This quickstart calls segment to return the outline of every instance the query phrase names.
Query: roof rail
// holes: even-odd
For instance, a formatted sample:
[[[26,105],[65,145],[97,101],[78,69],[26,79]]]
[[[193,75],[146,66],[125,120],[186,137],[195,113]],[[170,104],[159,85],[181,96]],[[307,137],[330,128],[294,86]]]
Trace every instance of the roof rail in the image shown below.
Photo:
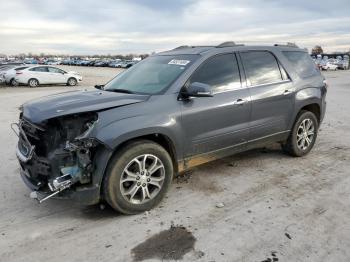
[[[179,46],[171,50],[177,50],[189,48],[210,48],[215,46],[204,46],[206,45],[200,46],[195,46],[181,45],[183,46]]]
[[[186,48],[190,48],[190,46],[186,45],[181,45],[183,46],[179,46],[173,49],[173,50],[177,50]]]
[[[291,42],[287,42],[286,44],[274,44],[274,46],[283,46],[292,47],[299,48],[296,44]]]
[[[227,41],[225,42],[224,42],[216,46],[216,48],[232,47],[237,46],[243,46],[243,44],[236,44],[235,42],[231,41]]]

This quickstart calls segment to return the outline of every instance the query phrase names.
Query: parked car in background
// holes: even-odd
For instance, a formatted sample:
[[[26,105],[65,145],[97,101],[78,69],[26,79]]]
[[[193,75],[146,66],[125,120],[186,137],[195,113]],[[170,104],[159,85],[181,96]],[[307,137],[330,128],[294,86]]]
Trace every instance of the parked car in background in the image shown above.
[[[119,66],[121,61],[122,60],[119,59],[111,61],[108,65],[110,67],[117,68],[118,66],[118,64]]]
[[[80,64],[82,66],[88,66],[91,61],[89,60],[82,60]]]
[[[47,65],[60,65],[61,63],[61,61],[53,60],[48,60],[44,63]]]
[[[121,68],[124,62],[123,60],[120,60],[114,64],[113,67],[116,68]]]
[[[25,59],[24,62],[26,64],[38,64],[38,60],[34,59]]]
[[[71,62],[71,60],[69,59],[65,59],[62,61],[62,65],[69,65]]]
[[[322,70],[336,70],[338,69],[338,65],[333,63],[334,62],[330,62],[328,61],[323,65],[322,66]]]
[[[90,60],[88,64],[86,65],[89,66],[94,66],[94,64],[95,64],[97,60]]]
[[[1,73],[5,83],[10,85],[13,86],[19,85],[18,84],[15,80],[16,74],[17,72],[25,69],[31,67],[29,66],[16,66],[7,70],[2,73]]]
[[[94,66],[99,67],[108,67],[109,61],[107,60],[104,60],[100,61],[96,62],[95,61]]]
[[[65,84],[70,86],[74,86],[78,84],[82,80],[82,76],[75,72],[67,72],[61,69],[55,67],[49,66],[33,66],[33,67],[22,69],[24,70],[17,70],[15,80],[19,84],[23,84],[32,87],[36,87],[43,84]]]
[[[7,70],[17,66],[25,66],[25,64],[16,65],[8,64],[3,64],[5,65],[0,65],[0,73]]]
[[[2,62],[0,63],[0,67],[3,66],[14,66],[25,65],[23,61],[13,61],[9,62]]]
[[[4,76],[8,70],[12,70],[10,69],[20,66],[26,66],[25,64],[17,65],[7,64],[5,65],[0,65],[0,77],[3,83],[4,81],[5,83],[5,76]]]
[[[349,66],[349,61],[341,59],[338,59],[338,62],[336,64],[338,68],[338,69],[343,70],[347,70]]]
[[[73,61],[72,59],[71,65],[77,66],[81,66],[80,65],[82,61],[83,60],[78,59],[74,59]]]
[[[135,63],[135,62],[130,60],[126,60],[122,62],[120,67],[123,68],[128,68],[134,65]]]

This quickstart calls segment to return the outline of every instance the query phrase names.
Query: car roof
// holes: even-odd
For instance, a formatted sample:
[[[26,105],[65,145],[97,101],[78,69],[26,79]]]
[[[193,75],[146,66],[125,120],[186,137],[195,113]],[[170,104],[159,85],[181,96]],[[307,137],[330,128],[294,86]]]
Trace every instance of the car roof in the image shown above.
[[[180,46],[171,50],[163,52],[158,53],[157,55],[193,55],[217,53],[221,53],[220,49],[222,52],[235,51],[262,50],[268,50],[272,51],[277,49],[283,51],[299,51],[308,52],[304,49],[300,48],[294,44],[290,43],[285,44],[263,45],[250,45],[236,44],[233,42],[225,42],[221,44],[216,46]]]

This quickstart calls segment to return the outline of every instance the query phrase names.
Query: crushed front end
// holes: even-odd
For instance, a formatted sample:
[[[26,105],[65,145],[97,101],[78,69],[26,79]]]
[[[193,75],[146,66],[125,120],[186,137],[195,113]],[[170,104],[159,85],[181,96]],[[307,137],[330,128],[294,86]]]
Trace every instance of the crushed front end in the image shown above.
[[[90,189],[94,188],[92,176],[95,167],[93,160],[100,143],[89,136],[98,120],[98,113],[90,112],[58,117],[46,120],[39,124],[35,124],[20,115],[19,123],[12,126],[19,138],[16,152],[21,168],[21,176],[27,186],[33,191],[31,197],[36,198],[40,203],[52,197],[69,198],[82,188],[86,189]]]

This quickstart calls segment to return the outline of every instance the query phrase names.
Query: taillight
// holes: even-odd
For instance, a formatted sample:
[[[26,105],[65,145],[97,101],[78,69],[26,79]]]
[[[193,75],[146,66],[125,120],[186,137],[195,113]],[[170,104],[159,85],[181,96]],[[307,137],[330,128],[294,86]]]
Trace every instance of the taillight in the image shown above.
[[[326,89],[328,89],[329,85],[328,86],[328,82],[325,78],[325,80],[323,80],[323,83]]]
[[[16,74],[17,75],[23,74],[23,72],[19,71],[17,71]]]

